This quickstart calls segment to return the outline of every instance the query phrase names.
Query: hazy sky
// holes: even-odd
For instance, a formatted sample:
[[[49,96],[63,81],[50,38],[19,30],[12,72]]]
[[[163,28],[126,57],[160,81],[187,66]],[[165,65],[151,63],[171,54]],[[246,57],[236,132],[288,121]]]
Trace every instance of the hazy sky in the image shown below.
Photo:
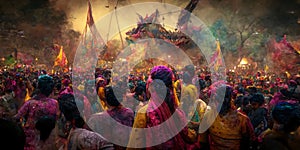
[[[65,10],[67,12],[69,19],[73,24],[73,28],[78,31],[82,31],[84,29],[87,12],[87,4],[86,0],[74,0],[70,1],[62,0],[57,0],[57,8]],[[117,0],[91,0],[92,7],[93,11],[94,20],[96,21],[105,15],[112,11],[114,5],[116,4]],[[120,0],[118,6],[121,7],[125,5],[127,5],[144,2],[163,2],[175,5],[184,7],[189,1],[189,0],[178,0]],[[109,8],[105,7],[107,6],[111,6]]]
[[[74,29],[81,32],[84,28],[86,18],[87,10],[87,0],[57,0],[57,8],[62,10],[62,9],[66,11],[68,15],[69,19],[73,24]],[[214,2],[207,0],[200,0],[200,1],[193,13],[203,21],[208,24],[210,24],[218,18],[224,14],[218,11],[214,5],[224,5],[224,7],[228,7],[227,5],[237,5],[229,7],[237,7],[242,2],[246,2],[248,1],[234,0],[219,0]],[[116,4],[117,0],[90,0],[92,4],[94,19],[96,21],[102,17],[112,11],[114,5]],[[264,5],[268,6],[276,4],[280,6],[285,3],[289,3],[290,0],[286,1],[282,0],[261,0],[259,1],[254,1],[252,6],[255,6],[255,11],[251,12],[254,15],[262,15],[263,13],[267,13],[268,10],[264,7]],[[190,0],[119,0],[119,7],[132,4],[144,2],[159,2],[171,4],[184,8]],[[300,5],[300,0],[291,0],[292,1],[297,1]],[[261,9],[256,9],[257,6],[261,7]],[[109,5],[109,8],[105,7],[105,6]],[[300,11],[300,9],[295,11]]]

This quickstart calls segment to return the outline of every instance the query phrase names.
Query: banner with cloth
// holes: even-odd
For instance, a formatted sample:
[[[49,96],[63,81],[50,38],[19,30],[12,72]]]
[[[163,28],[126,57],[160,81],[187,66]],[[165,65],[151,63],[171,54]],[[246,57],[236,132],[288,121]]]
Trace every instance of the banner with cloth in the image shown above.
[[[68,62],[67,58],[63,50],[63,46],[61,46],[60,51],[57,57],[56,58],[55,63],[54,61],[54,66],[66,67],[68,63]]]

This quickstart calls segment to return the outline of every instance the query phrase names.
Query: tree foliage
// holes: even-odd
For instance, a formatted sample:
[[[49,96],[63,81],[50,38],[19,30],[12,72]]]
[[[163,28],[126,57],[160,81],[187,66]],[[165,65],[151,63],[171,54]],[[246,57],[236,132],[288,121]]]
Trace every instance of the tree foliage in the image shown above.
[[[210,28],[214,36],[220,40],[222,51],[225,55],[230,55],[231,59],[226,62],[227,65],[233,62],[238,65],[238,59],[246,56],[256,62],[260,63],[263,67],[266,60],[267,46],[268,41],[274,38],[282,38],[285,33],[290,37],[296,36],[300,34],[299,22],[298,24],[297,21],[300,16],[300,3],[295,0],[288,1],[288,2],[281,0],[248,0],[244,1],[238,0],[211,0],[210,3],[216,10],[222,14],[211,26]]]
[[[52,57],[59,52],[53,48],[53,44],[57,44],[65,46],[67,51],[71,51],[74,42],[69,41],[74,41],[78,38],[80,34],[71,29],[70,30],[71,25],[67,20],[67,16],[65,12],[61,10],[57,10],[54,6],[55,6],[55,1],[45,0],[17,0],[15,1],[6,1],[0,2],[0,25],[0,38],[1,48],[4,54],[9,53],[13,49],[17,47],[18,51],[29,53],[34,56],[42,58],[43,57],[48,56]],[[53,60],[42,61],[44,59],[40,59],[41,63],[53,63]]]

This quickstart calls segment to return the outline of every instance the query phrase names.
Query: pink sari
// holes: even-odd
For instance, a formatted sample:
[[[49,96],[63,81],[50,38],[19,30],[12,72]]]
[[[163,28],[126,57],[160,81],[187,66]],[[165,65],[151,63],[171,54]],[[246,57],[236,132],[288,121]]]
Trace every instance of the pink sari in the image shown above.
[[[185,127],[181,129],[187,122],[184,112],[178,109],[176,109],[174,113],[171,112],[166,102],[164,102],[159,106],[158,107],[156,103],[155,105],[155,100],[151,100],[149,103],[147,111],[147,128],[154,127],[158,127],[157,130],[152,130],[146,133],[147,141],[146,139],[146,144],[150,146],[154,144],[151,143],[158,143],[161,141],[156,141],[154,140],[159,140],[164,141],[162,140],[166,141],[158,145],[150,147],[146,148],[150,150],[153,149],[167,149],[178,150],[187,149],[187,145],[186,141],[188,141],[188,129],[189,128]],[[173,115],[172,119],[170,117]],[[174,135],[176,136],[171,136]]]

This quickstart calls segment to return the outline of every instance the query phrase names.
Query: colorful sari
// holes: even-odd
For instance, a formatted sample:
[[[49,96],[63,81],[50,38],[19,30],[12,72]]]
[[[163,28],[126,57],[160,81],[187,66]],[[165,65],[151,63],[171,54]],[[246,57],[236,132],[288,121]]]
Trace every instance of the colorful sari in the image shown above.
[[[182,129],[179,128],[188,122],[186,121],[185,114],[181,110],[177,109],[175,110],[174,114],[172,114],[168,107],[168,105],[164,102],[158,107],[150,100],[149,104],[146,105],[140,109],[135,119],[134,123],[133,128],[145,128],[158,127],[157,130],[147,130],[150,132],[145,132],[133,129],[130,138],[128,146],[131,147],[147,147],[148,150],[155,149],[172,149],[179,150],[188,148],[187,143],[193,143],[196,139],[196,132],[185,127]],[[153,143],[162,143],[157,145],[153,146]],[[161,127],[159,126],[163,123],[166,124]],[[170,118],[173,115],[175,117]],[[176,136],[171,136],[174,135]],[[127,148],[130,149],[132,148]]]
[[[35,128],[35,124],[40,117],[44,116],[48,116],[56,118],[57,113],[58,109],[58,102],[55,100],[50,98],[42,97],[36,97],[33,99],[29,100],[21,107],[16,116],[16,118],[23,118],[25,119],[25,123],[23,127],[26,137],[26,143],[24,149],[27,150],[31,150],[36,149],[36,147],[38,140],[38,135]]]
[[[249,143],[249,141],[255,141],[256,139],[253,127],[251,123],[249,118],[245,115],[241,113],[236,110],[230,110],[226,115],[222,116],[218,115],[214,122],[213,123],[208,130],[210,149],[213,150],[221,150],[226,149],[237,150],[241,149],[242,146],[246,146],[245,143]]]

